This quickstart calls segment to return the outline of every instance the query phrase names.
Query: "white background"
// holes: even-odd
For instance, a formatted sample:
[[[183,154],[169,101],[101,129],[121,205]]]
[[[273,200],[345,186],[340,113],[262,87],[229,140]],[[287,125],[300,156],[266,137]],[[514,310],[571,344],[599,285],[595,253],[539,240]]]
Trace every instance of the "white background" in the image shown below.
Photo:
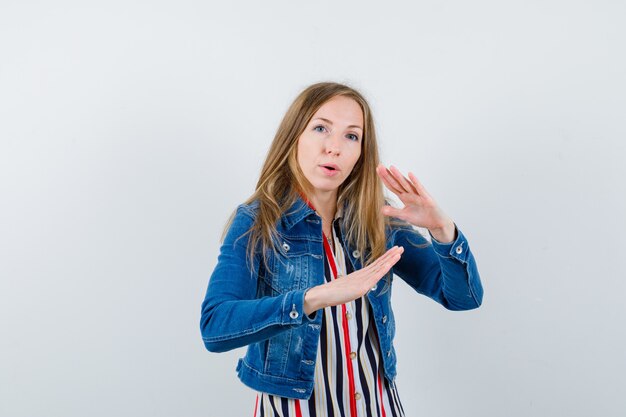
[[[394,287],[394,310],[397,318],[398,388],[407,416],[623,416],[626,411],[625,200],[624,180],[626,93],[626,5],[620,1],[463,1],[377,2],[275,1],[253,2],[169,1],[46,2],[2,0],[0,7],[0,416],[252,416],[255,394],[236,379],[235,366],[244,349],[216,355],[205,350],[199,332],[200,305],[216,260],[222,228],[230,212],[253,191],[266,150],[289,103],[306,85],[323,80],[346,82],[363,92],[373,107],[384,162],[415,173],[470,240],[486,290],[483,307],[471,312],[450,312],[401,283]]]

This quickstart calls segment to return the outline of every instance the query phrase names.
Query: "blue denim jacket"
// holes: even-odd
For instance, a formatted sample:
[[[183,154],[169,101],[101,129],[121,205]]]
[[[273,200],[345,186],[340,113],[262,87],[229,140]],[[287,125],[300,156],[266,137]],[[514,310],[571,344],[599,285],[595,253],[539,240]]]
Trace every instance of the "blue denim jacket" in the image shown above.
[[[277,253],[270,253],[267,263],[261,262],[258,253],[252,265],[246,261],[248,235],[243,236],[253,223],[259,203],[238,206],[235,216],[221,246],[217,264],[210,278],[205,298],[202,304],[200,328],[204,344],[209,351],[221,352],[248,345],[246,355],[239,360],[236,370],[241,381],[252,389],[291,398],[307,399],[311,396],[314,384],[314,372],[322,318],[321,310],[310,316],[303,312],[304,295],[307,289],[324,283],[324,266],[321,219],[300,197],[291,209],[284,213],[276,226],[281,240]],[[420,248],[413,245],[428,242],[407,223],[405,227],[394,227],[387,230],[387,248],[397,245],[405,247],[402,256],[385,279],[391,284],[395,273],[419,293],[426,295],[450,310],[467,310],[479,307],[482,302],[483,291],[476,263],[463,233],[456,227],[457,237],[453,243],[443,244],[433,239],[430,245]],[[396,356],[393,344],[395,325],[391,304],[391,287],[382,280],[366,294],[372,310],[384,365],[385,377],[392,381],[396,375]],[[355,270],[360,269],[359,252],[341,241]]]

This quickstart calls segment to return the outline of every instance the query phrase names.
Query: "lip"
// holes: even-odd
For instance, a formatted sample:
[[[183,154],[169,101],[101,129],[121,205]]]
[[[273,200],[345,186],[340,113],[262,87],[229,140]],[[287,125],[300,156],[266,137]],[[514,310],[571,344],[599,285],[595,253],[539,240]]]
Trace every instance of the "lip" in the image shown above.
[[[326,163],[328,164],[321,164],[318,166],[323,167],[332,167],[335,171],[339,171],[340,170],[338,166],[336,164],[330,163]]]
[[[322,170],[322,171],[325,175],[331,177],[337,175],[340,171],[338,167],[334,164],[325,164],[317,166]],[[330,169],[326,167],[332,167],[336,169]]]

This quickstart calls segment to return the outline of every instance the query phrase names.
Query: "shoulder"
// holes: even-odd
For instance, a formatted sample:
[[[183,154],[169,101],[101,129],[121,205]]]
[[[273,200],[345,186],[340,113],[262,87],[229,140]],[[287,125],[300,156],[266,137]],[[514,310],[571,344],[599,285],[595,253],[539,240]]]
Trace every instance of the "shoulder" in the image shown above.
[[[260,203],[258,199],[255,199],[250,202],[246,202],[239,204],[237,208],[247,212],[247,213],[255,215],[258,213]]]
[[[245,202],[238,205],[235,210],[234,215],[234,219],[245,217],[254,221],[258,215],[259,209],[259,200],[254,200],[251,202]]]
[[[254,201],[250,203],[245,202],[238,205],[232,213],[226,223],[225,236],[224,234],[225,241],[236,241],[246,235],[247,235],[256,220],[258,211],[258,201]]]

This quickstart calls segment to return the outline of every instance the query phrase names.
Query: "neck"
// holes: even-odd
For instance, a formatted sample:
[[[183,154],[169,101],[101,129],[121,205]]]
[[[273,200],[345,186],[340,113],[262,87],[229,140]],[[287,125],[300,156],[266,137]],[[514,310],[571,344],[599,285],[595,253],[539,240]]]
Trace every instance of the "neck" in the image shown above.
[[[321,216],[323,220],[331,222],[334,219],[337,207],[337,196],[336,191],[332,192],[322,193],[317,193],[309,197],[309,200],[315,209]]]

